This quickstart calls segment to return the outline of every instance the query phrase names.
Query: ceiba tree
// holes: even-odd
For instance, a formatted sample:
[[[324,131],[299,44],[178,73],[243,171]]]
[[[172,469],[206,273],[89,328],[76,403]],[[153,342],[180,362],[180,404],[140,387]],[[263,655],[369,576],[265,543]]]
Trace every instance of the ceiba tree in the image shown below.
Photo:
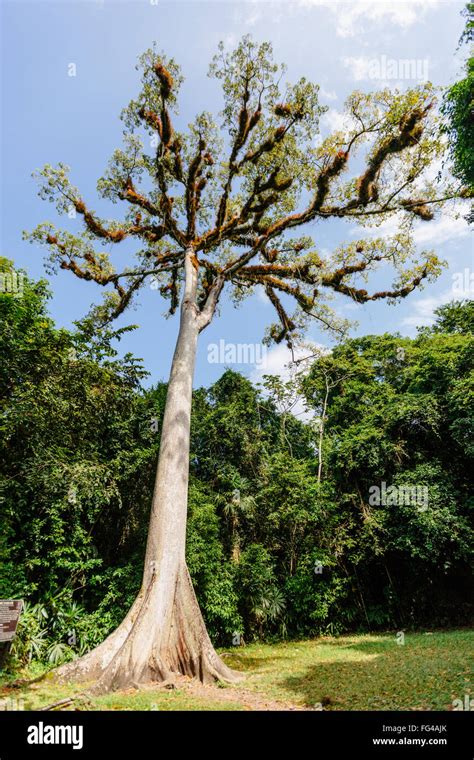
[[[417,253],[411,232],[415,219],[432,220],[439,205],[460,194],[459,187],[435,180],[430,167],[443,153],[432,87],[428,84],[402,93],[386,90],[370,94],[356,92],[347,99],[344,128],[318,143],[319,119],[326,109],[318,102],[318,87],[302,77],[294,86],[287,82],[284,68],[273,63],[271,44],[258,45],[246,36],[231,53],[221,44],[210,68],[210,75],[221,81],[224,103],[218,128],[209,113],[200,113],[186,131],[179,131],[173,121],[182,78],[177,64],[152,48],[140,57],[141,90],[123,111],[124,147],[114,153],[106,173],[97,183],[100,196],[113,202],[123,201],[127,210],[122,221],[107,221],[94,212],[68,180],[68,167],[47,165],[38,173],[41,197],[55,203],[58,211],[81,222],[81,233],[60,230],[50,223],[41,224],[27,237],[50,248],[49,265],[70,271],[80,279],[94,281],[106,289],[104,303],[95,307],[94,318],[104,322],[120,315],[150,278],[168,303],[171,315],[179,308],[179,331],[169,379],[141,589],[120,626],[96,649],[59,670],[60,678],[95,682],[96,692],[170,678],[179,673],[210,680],[232,681],[237,677],[217,655],[207,633],[186,565],[185,554],[192,384],[198,336],[213,319],[220,298],[227,285],[238,302],[260,285],[276,311],[277,323],[269,327],[268,340],[292,342],[311,317],[329,329],[342,329],[327,301],[327,294],[342,294],[359,303],[401,299],[439,272],[440,264],[433,252]],[[376,226],[394,216],[398,219],[397,233],[391,237],[366,236],[323,256],[308,233],[318,223],[346,219],[353,225]],[[363,285],[373,271],[385,262],[395,269],[395,282],[386,289],[369,293]],[[135,241],[137,249],[129,266],[117,268],[110,253],[124,240]]]

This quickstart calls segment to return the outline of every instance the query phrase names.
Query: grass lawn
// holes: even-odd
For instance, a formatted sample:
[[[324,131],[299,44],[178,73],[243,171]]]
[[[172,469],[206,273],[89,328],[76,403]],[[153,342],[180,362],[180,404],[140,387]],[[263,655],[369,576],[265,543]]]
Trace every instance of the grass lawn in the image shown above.
[[[405,634],[405,644],[397,644],[396,634],[340,636],[274,645],[253,645],[240,650],[232,657],[226,658],[227,663],[248,674],[245,684],[246,688],[260,691],[274,699],[290,700],[296,704],[311,707],[322,703],[323,709],[338,710],[450,710],[454,699],[462,699],[471,692],[473,677],[474,631],[459,631]]]
[[[474,649],[474,631],[462,630],[442,632],[405,634],[404,644],[397,644],[396,633],[325,637],[312,640],[274,644],[254,644],[223,653],[227,664],[245,674],[245,680],[235,686],[225,687],[218,685],[206,687],[186,682],[173,689],[151,687],[138,691],[130,690],[92,698],[87,702],[76,704],[81,709],[106,710],[255,710],[276,709],[375,710],[451,710],[455,699],[464,700],[466,694],[472,695],[472,653]],[[0,691],[0,700],[18,700],[3,703],[11,709],[20,704],[25,709],[36,709],[80,692],[84,688],[54,684],[49,676],[42,681],[27,687],[11,689],[5,681]]]

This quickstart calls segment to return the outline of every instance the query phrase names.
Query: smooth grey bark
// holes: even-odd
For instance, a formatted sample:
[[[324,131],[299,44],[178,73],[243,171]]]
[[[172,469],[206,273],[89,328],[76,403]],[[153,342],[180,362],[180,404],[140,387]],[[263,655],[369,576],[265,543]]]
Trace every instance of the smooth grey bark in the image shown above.
[[[214,650],[206,630],[185,561],[186,530],[188,498],[190,432],[193,376],[199,333],[212,319],[223,284],[220,280],[201,312],[196,305],[198,273],[196,258],[191,248],[185,252],[185,285],[180,314],[180,328],[171,368],[161,435],[160,450],[151,509],[142,585],[136,600],[121,624],[100,646],[83,657],[60,668],[57,673],[59,680],[96,681],[93,690],[97,693],[152,681],[166,681],[179,674],[198,677],[203,683],[215,680],[234,681],[239,677],[225,665]]]

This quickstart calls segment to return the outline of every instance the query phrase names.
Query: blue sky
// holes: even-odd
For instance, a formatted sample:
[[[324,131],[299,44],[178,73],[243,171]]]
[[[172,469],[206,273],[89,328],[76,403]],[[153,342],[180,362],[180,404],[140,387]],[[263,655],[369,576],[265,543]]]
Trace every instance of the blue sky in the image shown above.
[[[50,207],[38,198],[31,172],[44,164],[62,161],[71,167],[71,180],[91,207],[110,218],[120,210],[97,201],[95,184],[121,139],[120,111],[138,91],[137,56],[155,41],[181,64],[186,79],[180,102],[180,123],[187,123],[202,109],[218,113],[221,105],[217,83],[207,78],[208,64],[221,38],[231,48],[244,33],[273,42],[275,59],[287,63],[289,80],[303,75],[321,85],[321,101],[330,108],[321,125],[327,131],[338,125],[344,98],[354,89],[371,90],[397,81],[384,81],[383,61],[412,59],[427,69],[429,79],[436,85],[448,85],[462,73],[462,57],[455,49],[464,24],[460,12],[464,4],[455,0],[401,0],[389,3],[371,0],[300,0],[280,2],[189,2],[94,0],[51,2],[2,1],[2,135],[1,253],[36,278],[44,275],[44,250],[22,241],[21,232],[45,220],[57,221]],[[453,298],[453,275],[473,269],[472,242],[465,220],[443,216],[418,230],[419,245],[433,249],[450,264],[439,280],[395,306],[374,303],[359,307],[338,300],[342,315],[359,322],[352,335],[396,331],[413,336],[416,325],[428,322],[434,307]],[[150,287],[142,292],[137,309],[127,313],[121,324],[139,323],[140,329],[125,338],[120,348],[143,358],[154,382],[167,376],[177,330],[177,318],[163,320],[164,304]],[[236,311],[224,298],[220,315],[203,334],[197,362],[196,385],[211,383],[223,372],[223,366],[207,362],[209,342],[260,343],[266,325],[274,320],[272,309],[264,299],[255,295]],[[81,282],[66,272],[52,278],[51,314],[59,326],[71,326],[101,294],[95,284]],[[311,230],[320,249],[329,249],[355,233],[347,223],[338,223]],[[290,356],[282,345],[271,352],[268,371],[279,371]],[[329,344],[315,324],[307,335],[312,341]],[[380,66],[380,79],[373,79],[374,61]],[[76,64],[77,76],[68,76],[68,64]],[[255,367],[235,367],[255,377]],[[412,86],[417,81],[402,81],[399,86]]]

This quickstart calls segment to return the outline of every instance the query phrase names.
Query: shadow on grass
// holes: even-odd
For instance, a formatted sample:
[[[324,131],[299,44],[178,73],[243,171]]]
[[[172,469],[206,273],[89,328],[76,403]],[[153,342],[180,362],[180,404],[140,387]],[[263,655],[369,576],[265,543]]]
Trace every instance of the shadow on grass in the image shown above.
[[[425,709],[442,710],[451,709],[453,694],[461,694],[465,685],[463,678],[466,671],[459,670],[467,663],[467,656],[443,644],[436,646],[428,639],[400,645],[386,638],[385,639],[354,642],[343,640],[331,642],[321,642],[319,653],[324,649],[324,658],[307,666],[308,654],[301,664],[305,670],[279,679],[279,685],[293,694],[307,706],[322,705],[323,709],[336,710],[384,710]],[[335,654],[331,658],[332,648]]]
[[[260,670],[270,663],[271,664],[278,660],[285,660],[289,658],[284,655],[277,655],[273,654],[266,656],[262,655],[256,656],[247,655],[245,652],[239,653],[234,653],[232,652],[223,658],[226,665],[232,668],[240,671],[244,674],[252,670]]]

